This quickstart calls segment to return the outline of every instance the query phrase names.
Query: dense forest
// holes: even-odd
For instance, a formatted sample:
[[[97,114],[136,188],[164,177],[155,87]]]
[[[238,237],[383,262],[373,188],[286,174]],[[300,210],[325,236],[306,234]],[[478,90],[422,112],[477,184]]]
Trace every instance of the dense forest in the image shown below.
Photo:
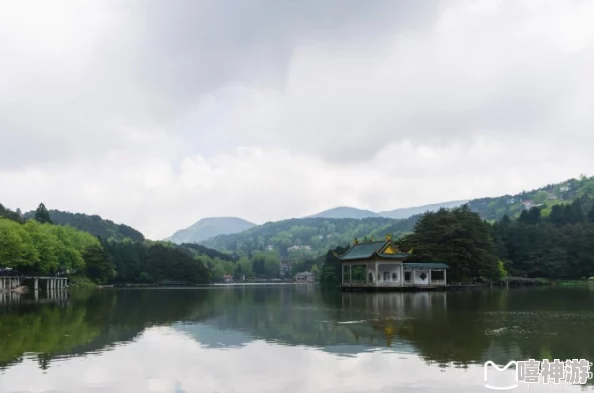
[[[594,198],[594,177],[587,177],[583,175],[578,179],[572,179],[556,184],[552,184],[530,191],[525,191],[519,194],[475,199],[468,202],[468,205],[472,211],[479,213],[481,217],[492,222],[501,220],[506,215],[511,218],[517,218],[523,211],[534,207],[538,207],[543,211],[543,215],[548,215],[553,206],[569,204],[576,200],[586,200]]]
[[[325,218],[310,218],[292,219],[266,223],[236,234],[224,235],[217,236],[203,243],[206,246],[240,255],[249,256],[255,253],[270,251],[274,251],[281,257],[295,260],[314,259],[324,255],[328,249],[332,249],[338,246],[350,243],[355,238],[383,238],[387,232],[399,235],[405,234],[411,230],[418,217],[405,220],[398,220],[386,218],[371,217],[362,219],[346,218],[339,219]]]
[[[92,234],[104,240],[121,240],[128,238],[134,241],[141,242],[145,240],[143,234],[137,230],[124,224],[116,224],[97,215],[89,215],[78,213],[74,213],[55,210],[49,210],[49,217],[52,223],[59,225],[66,225]],[[24,214],[23,219],[27,220],[35,217],[35,212],[29,212]]]
[[[565,205],[553,205],[551,209],[536,207],[523,211],[517,219],[511,219],[506,215],[496,223],[485,221],[467,205],[453,209],[426,213],[416,224],[412,232],[398,240],[399,246],[404,250],[412,251],[409,262],[443,262],[449,264],[448,279],[450,283],[468,283],[474,281],[497,281],[507,276],[558,279],[584,279],[594,276],[594,203],[590,198],[585,197]],[[321,280],[327,283],[338,283],[341,275],[340,262],[335,254],[345,253],[346,247],[339,247],[327,253],[323,262]]]
[[[448,276],[448,282],[466,282],[479,278],[490,280],[500,278],[504,273],[496,253],[490,230],[490,225],[468,207],[468,205],[452,209],[441,209],[436,212],[428,212],[416,223],[412,233],[404,236],[397,241],[401,250],[412,252],[408,262],[443,262],[449,265]],[[322,268],[321,282],[335,284],[340,282],[341,272],[340,260],[335,256],[345,252],[347,247],[339,247],[326,254]]]
[[[562,231],[585,231],[583,236],[588,236],[587,215],[582,213],[581,226],[564,228],[564,221],[557,218],[560,212],[569,212],[578,200],[583,212],[590,210],[594,196],[594,178],[583,176],[579,179],[573,179],[516,195],[471,200],[464,208],[444,209],[400,220],[384,218],[344,219],[316,218],[293,219],[267,223],[236,234],[217,236],[205,242],[205,245],[230,253],[253,264],[255,258],[268,259],[271,266],[273,259],[292,262],[292,274],[319,266],[332,259],[330,250],[347,246],[356,238],[362,241],[381,238],[390,233],[406,247],[416,249],[412,260],[429,260],[449,263],[452,267],[448,276],[452,280],[466,281],[497,278],[502,274],[531,277],[570,277],[575,278],[589,275],[585,269],[580,276],[575,269],[568,273],[529,269],[530,264],[550,263],[556,253],[564,258],[560,250],[565,250],[569,259],[574,260],[575,253],[560,241],[566,236]],[[554,254],[541,252],[537,255],[537,242],[554,235],[556,240],[548,240],[542,244],[559,245],[548,250]],[[532,228],[525,228],[526,214],[534,215],[537,210],[540,217]],[[273,269],[259,269],[255,276],[273,278],[265,273]],[[322,276],[327,276],[332,269],[330,263]],[[501,225],[511,232],[502,233]],[[580,257],[580,262],[571,263],[584,264],[584,258]],[[578,224],[571,217],[568,222]],[[584,242],[581,250],[588,249]]]
[[[506,216],[491,227],[491,231],[498,258],[502,260],[506,268],[512,276],[579,279],[594,276],[594,205],[590,198],[581,198],[568,205],[555,205],[550,210],[537,207],[522,212],[518,219],[513,220]]]
[[[362,241],[381,239],[390,233],[404,250],[414,249],[411,261],[438,261],[450,264],[449,282],[463,282],[496,280],[506,275],[528,277],[581,279],[594,275],[594,179],[584,177],[521,194],[520,199],[510,196],[472,201],[461,207],[430,212],[402,220],[375,217],[360,219],[305,218],[266,223],[236,234],[216,236],[202,244],[180,244],[145,240],[141,233],[128,226],[114,223],[101,217],[47,210],[42,203],[35,212],[24,214],[0,206],[0,268],[11,268],[24,273],[85,275],[97,283],[202,283],[223,281],[226,275],[237,279],[264,279],[289,278],[301,271],[319,272],[323,282],[337,282],[340,274],[336,259],[329,250],[342,251],[356,238]]]
[[[202,246],[192,245],[181,247],[168,242],[153,242],[145,240],[141,233],[125,225],[118,225],[99,217],[53,211],[49,211],[41,203],[36,211],[24,216],[19,212],[15,212],[0,205],[0,267],[5,273],[35,275],[59,274],[74,277],[87,277],[98,284],[117,283],[182,283],[194,284],[211,282],[213,278],[208,269],[232,260],[230,256]],[[67,223],[59,226],[54,220]]]

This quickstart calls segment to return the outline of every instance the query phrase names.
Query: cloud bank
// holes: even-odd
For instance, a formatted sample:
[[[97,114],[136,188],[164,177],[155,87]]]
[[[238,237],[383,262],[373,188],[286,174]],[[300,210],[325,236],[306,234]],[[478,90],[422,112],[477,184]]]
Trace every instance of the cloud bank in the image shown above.
[[[419,2],[375,1],[283,2],[262,0],[243,5],[230,1],[137,2],[3,2],[0,6],[0,202],[13,208],[32,209],[42,200],[50,208],[98,214],[136,227],[152,238],[160,238],[205,216],[235,215],[257,222],[300,216],[342,204],[375,210],[517,192],[588,172],[594,163],[590,148],[594,143],[594,114],[589,107],[594,100],[594,80],[589,76],[594,66],[594,4],[586,1],[441,1]]]

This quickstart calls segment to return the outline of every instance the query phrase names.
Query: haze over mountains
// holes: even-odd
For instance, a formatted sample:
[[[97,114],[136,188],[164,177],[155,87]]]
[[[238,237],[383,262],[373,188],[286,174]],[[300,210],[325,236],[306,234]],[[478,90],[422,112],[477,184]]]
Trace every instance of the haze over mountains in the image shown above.
[[[594,179],[583,176],[579,179],[572,179],[556,184],[552,184],[530,191],[526,191],[513,195],[479,198],[468,201],[464,200],[453,201],[377,212],[345,206],[336,207],[299,219],[278,220],[273,223],[287,223],[276,227],[280,235],[288,230],[287,225],[299,225],[298,220],[325,219],[347,219],[352,220],[385,219],[405,220],[416,217],[428,211],[436,211],[442,208],[453,208],[467,203],[473,211],[478,212],[485,220],[499,220],[506,214],[516,217],[522,210],[535,206],[541,206],[548,212],[553,204],[566,203],[575,199],[594,192]],[[255,226],[259,228],[266,226],[266,231],[271,231],[270,223],[258,226],[236,217],[229,218],[210,218],[201,220],[188,229],[180,231],[168,239],[176,243],[187,242],[203,242],[210,240],[206,244],[215,248],[219,245],[234,241],[233,239],[215,239],[215,237],[236,234]],[[406,231],[411,230],[415,220],[406,222],[390,225],[394,231]],[[379,227],[367,228],[373,232],[385,230],[388,224],[380,220],[374,224]],[[207,230],[197,229],[207,226]],[[260,234],[249,232],[256,236],[261,236]],[[236,225],[242,221],[244,225]]]
[[[578,179],[572,179],[556,184],[552,184],[530,191],[526,191],[513,195],[479,198],[468,201],[460,200],[377,212],[345,206],[335,207],[303,218],[283,219],[262,225],[258,225],[238,217],[211,217],[201,219],[190,227],[178,231],[165,240],[179,244],[184,243],[202,243],[214,247],[223,244],[227,246],[235,240],[216,237],[234,235],[251,229],[245,236],[261,236],[258,227],[268,236],[282,237],[294,226],[298,229],[304,225],[323,228],[332,223],[339,225],[335,220],[351,220],[352,232],[342,234],[348,236],[360,234],[378,236],[390,229],[393,233],[410,231],[418,216],[427,211],[435,211],[441,208],[452,208],[467,203],[472,210],[478,213],[486,220],[500,220],[505,214],[515,218],[524,210],[538,205],[543,211],[543,215],[549,214],[552,206],[556,204],[567,204],[574,200],[594,195],[594,177],[583,176]],[[144,241],[144,236],[140,232],[124,224],[117,224],[99,216],[53,210],[48,212],[54,224],[69,225],[104,239],[122,239],[129,238],[135,241]],[[33,211],[22,215],[27,219],[33,217]],[[3,209],[0,204],[0,217],[5,216]],[[291,247],[295,241],[288,238],[284,242],[290,242]],[[362,224],[359,232],[353,229]]]
[[[307,217],[316,218],[334,218],[338,219],[345,218],[350,218],[359,219],[373,217],[381,217],[397,219],[405,219],[417,214],[421,214],[430,211],[436,211],[442,208],[452,208],[460,206],[469,201],[466,200],[459,201],[453,201],[419,206],[404,208],[400,208],[387,211],[373,212],[373,211],[344,206],[332,208]]]
[[[166,239],[177,244],[188,243],[198,243],[221,234],[231,234],[240,232],[257,225],[241,218],[235,217],[210,217],[201,219],[191,226],[176,232],[170,237]]]
[[[171,241],[177,244],[188,243],[197,243],[202,242],[219,235],[229,235],[241,232],[257,225],[238,217],[211,217],[204,218],[189,227],[178,231],[165,240]],[[379,218],[397,218],[402,219],[428,211],[435,211],[442,207],[449,208],[462,205],[465,201],[450,202],[399,209],[378,213],[372,211],[350,207],[342,206],[329,209],[304,218],[352,219]]]

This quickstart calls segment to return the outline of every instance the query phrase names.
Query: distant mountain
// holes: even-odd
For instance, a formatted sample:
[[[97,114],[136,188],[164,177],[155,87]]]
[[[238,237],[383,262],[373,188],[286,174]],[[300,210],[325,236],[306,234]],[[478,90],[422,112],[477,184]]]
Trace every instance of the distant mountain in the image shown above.
[[[143,234],[137,230],[129,226],[122,224],[117,224],[110,220],[104,219],[97,215],[90,215],[79,213],[74,213],[56,210],[48,210],[52,223],[59,225],[68,225],[80,230],[87,232],[106,240],[109,239],[121,240],[128,238],[134,241],[142,242],[145,239]],[[35,211],[25,213],[24,219],[34,219]]]
[[[378,213],[379,216],[396,219],[403,219],[408,218],[414,215],[422,214],[428,211],[436,211],[442,208],[446,208],[448,209],[457,207],[469,202],[466,200],[461,201],[455,201],[432,204],[414,207],[404,208],[400,208],[388,211],[382,211]]]
[[[325,254],[327,250],[350,244],[357,238],[361,240],[372,239],[380,240],[385,238],[386,234],[393,234],[395,239],[411,230],[419,217],[415,216],[408,219],[398,220],[382,217],[372,217],[359,219],[351,218],[330,218],[316,217],[298,218],[267,223],[253,227],[248,230],[233,234],[216,236],[202,243],[207,247],[231,253],[242,251],[249,254],[260,251],[278,252],[280,256],[295,257],[299,255],[314,258]]]
[[[480,214],[484,219],[491,220],[499,220],[505,215],[514,218],[519,216],[522,211],[535,207],[540,208],[544,217],[551,213],[552,206],[559,204],[568,204],[576,200],[580,200],[584,208],[589,208],[594,201],[594,177],[587,177],[583,175],[576,179],[569,179],[563,182],[549,185],[530,191],[524,191],[518,194],[474,199],[468,202],[469,207],[474,211]]]
[[[381,217],[377,213],[367,210],[360,209],[351,207],[346,207],[342,206],[326,210],[313,215],[306,217],[309,218],[328,218],[339,219],[343,218],[356,219],[360,219],[374,217]]]
[[[255,226],[255,224],[241,218],[235,217],[212,217],[208,218],[203,218],[188,228],[177,231],[170,237],[167,240],[177,244],[188,243],[199,243],[218,235],[234,234],[246,230]]]

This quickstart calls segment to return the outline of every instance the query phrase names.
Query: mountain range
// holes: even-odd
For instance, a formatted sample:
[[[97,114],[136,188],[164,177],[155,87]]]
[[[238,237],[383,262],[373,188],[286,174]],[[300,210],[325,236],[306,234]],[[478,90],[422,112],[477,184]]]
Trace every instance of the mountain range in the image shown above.
[[[270,239],[269,244],[259,245],[260,248],[275,244],[279,245],[298,246],[312,244],[311,238],[304,235],[313,235],[314,227],[318,232],[320,246],[334,244],[340,234],[344,239],[352,235],[377,235],[390,229],[393,233],[410,231],[419,215],[427,211],[433,211],[443,208],[452,208],[467,203],[472,210],[478,213],[486,220],[500,220],[505,214],[515,218],[524,210],[536,206],[541,208],[543,215],[548,215],[554,204],[566,204],[581,198],[594,198],[594,177],[582,176],[578,179],[572,179],[556,184],[552,184],[530,191],[524,191],[518,194],[474,199],[469,201],[460,200],[378,212],[343,206],[333,208],[299,219],[282,220],[262,225],[258,225],[238,217],[216,217],[204,218],[187,228],[179,230],[166,239],[175,243],[200,243],[221,249],[228,249],[233,241],[246,240],[240,237],[230,235],[244,233],[251,238],[255,238],[265,233],[264,239]],[[126,238],[136,241],[144,241],[142,232],[123,224],[118,224],[95,215],[49,210],[50,218],[55,224],[68,225],[106,239],[112,238],[120,240]],[[331,241],[326,231],[332,228],[333,223],[338,227],[344,228],[344,233],[333,232]],[[0,218],[11,212],[0,205]],[[288,230],[290,234],[293,228],[296,236],[284,238]],[[25,219],[32,218],[34,211],[23,214]]]
[[[406,222],[395,225],[390,224],[390,227],[398,231],[407,231],[411,229],[416,219],[409,220],[428,211],[436,211],[442,208],[452,208],[466,204],[474,211],[478,213],[486,220],[500,220],[505,214],[515,218],[525,209],[536,206],[543,208],[544,215],[548,213],[554,204],[564,204],[581,197],[594,195],[594,178],[582,176],[578,179],[572,179],[556,184],[552,184],[530,191],[526,191],[513,195],[453,201],[377,212],[345,206],[336,207],[299,219],[281,220],[274,223],[290,222],[294,225],[299,225],[299,220],[303,220],[305,226],[305,220],[318,219],[342,220],[347,219],[352,220],[383,219],[406,220]],[[235,240],[239,242],[240,238],[224,236],[237,234],[249,228],[254,229],[245,236],[261,236],[257,228],[263,227],[272,228],[269,223],[258,226],[252,224],[244,229],[240,226],[227,225],[227,220],[246,221],[239,218],[228,218],[219,218],[202,219],[194,225],[201,227],[204,220],[208,220],[211,229],[198,237],[193,237],[191,227],[182,231],[185,237],[181,238],[174,235],[169,240],[188,242],[202,242],[213,247],[226,248]],[[382,220],[376,220],[376,226],[366,228],[372,232],[389,224]],[[273,226],[281,231],[288,231],[288,226]],[[320,229],[315,221],[308,221],[314,227]],[[272,235],[266,228],[267,238]],[[285,239],[285,243],[290,240]]]
[[[257,225],[238,217],[210,217],[201,219],[191,226],[176,232],[166,240],[170,241],[177,244],[188,243],[198,243],[206,241],[218,235],[229,235],[236,234],[256,226]],[[358,220],[368,218],[393,218],[404,219],[428,211],[433,211],[438,210],[443,207],[450,208],[462,205],[466,201],[455,201],[444,203],[397,209],[378,213],[368,210],[360,209],[352,207],[343,206],[332,208],[304,218],[306,219],[315,218],[338,219],[354,219]]]
[[[257,225],[241,218],[235,217],[211,217],[201,219],[189,227],[184,229],[179,230],[165,240],[167,240],[177,244],[188,243],[198,243],[221,234],[231,234],[241,232]]]

